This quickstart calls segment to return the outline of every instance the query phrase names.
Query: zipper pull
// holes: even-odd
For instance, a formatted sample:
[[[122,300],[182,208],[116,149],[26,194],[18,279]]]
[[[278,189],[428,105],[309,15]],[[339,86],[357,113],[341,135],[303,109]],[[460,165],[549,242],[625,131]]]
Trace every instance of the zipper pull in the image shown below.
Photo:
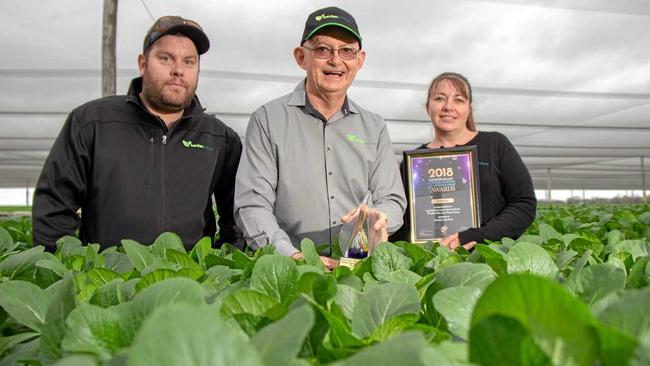
[[[154,143],[154,137],[152,136],[150,136],[149,143],[152,144]]]
[[[162,139],[162,144],[165,145],[166,145],[167,141],[167,135],[165,134],[163,134]]]

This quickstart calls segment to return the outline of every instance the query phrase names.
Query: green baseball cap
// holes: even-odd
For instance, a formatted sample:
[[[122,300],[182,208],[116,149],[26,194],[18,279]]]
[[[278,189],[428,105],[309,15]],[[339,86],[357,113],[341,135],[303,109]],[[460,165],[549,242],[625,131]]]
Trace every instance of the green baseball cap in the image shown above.
[[[344,29],[351,33],[358,41],[361,49],[362,40],[355,20],[351,14],[337,7],[328,7],[317,10],[309,15],[305,24],[305,27],[300,44],[302,44],[324,28],[332,26],[336,26]]]

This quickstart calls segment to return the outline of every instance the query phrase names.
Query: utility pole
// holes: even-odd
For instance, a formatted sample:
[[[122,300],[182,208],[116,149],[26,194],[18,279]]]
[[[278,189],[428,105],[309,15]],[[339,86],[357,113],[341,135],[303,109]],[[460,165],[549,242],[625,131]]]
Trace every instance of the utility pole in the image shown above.
[[[102,44],[102,97],[116,94],[116,24],[118,0],[104,0],[103,11]]]
[[[647,203],[646,188],[646,179],[645,164],[644,157],[642,156],[640,157],[641,167],[641,178],[642,198],[644,203]]]
[[[547,184],[546,197],[548,201],[551,201],[551,192],[552,188],[551,181],[552,180],[551,175],[551,169],[549,168],[547,168]]]

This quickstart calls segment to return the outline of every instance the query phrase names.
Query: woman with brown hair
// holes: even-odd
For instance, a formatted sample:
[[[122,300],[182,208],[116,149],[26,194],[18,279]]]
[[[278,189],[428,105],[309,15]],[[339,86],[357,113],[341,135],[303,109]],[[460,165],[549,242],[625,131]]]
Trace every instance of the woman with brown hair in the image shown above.
[[[461,245],[469,250],[476,244],[486,240],[497,241],[504,237],[515,238],[521,235],[534,220],[536,211],[536,201],[532,180],[528,171],[514,147],[502,133],[478,131],[474,121],[472,109],[472,89],[467,79],[458,73],[446,72],[435,77],[429,87],[426,105],[426,109],[433,125],[434,136],[432,141],[422,145],[417,149],[432,149],[474,145],[477,147],[480,195],[481,224],[479,228],[473,228],[448,235],[441,240],[440,244],[454,249]],[[406,240],[409,226],[408,215],[405,215],[405,224],[400,230],[390,237],[391,241]]]

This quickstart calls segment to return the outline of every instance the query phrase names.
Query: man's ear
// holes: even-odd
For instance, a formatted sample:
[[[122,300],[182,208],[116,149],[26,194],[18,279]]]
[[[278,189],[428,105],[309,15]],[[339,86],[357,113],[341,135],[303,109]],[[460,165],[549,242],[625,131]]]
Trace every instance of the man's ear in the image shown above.
[[[359,71],[363,66],[365,61],[365,58],[366,54],[364,50],[360,50],[357,57],[358,67]]]
[[[305,50],[301,47],[296,47],[293,52],[296,62],[302,69],[306,69],[305,58]]]
[[[144,71],[146,67],[146,59],[144,55],[145,54],[139,54],[137,60],[139,72],[140,77],[142,77],[144,73]]]

